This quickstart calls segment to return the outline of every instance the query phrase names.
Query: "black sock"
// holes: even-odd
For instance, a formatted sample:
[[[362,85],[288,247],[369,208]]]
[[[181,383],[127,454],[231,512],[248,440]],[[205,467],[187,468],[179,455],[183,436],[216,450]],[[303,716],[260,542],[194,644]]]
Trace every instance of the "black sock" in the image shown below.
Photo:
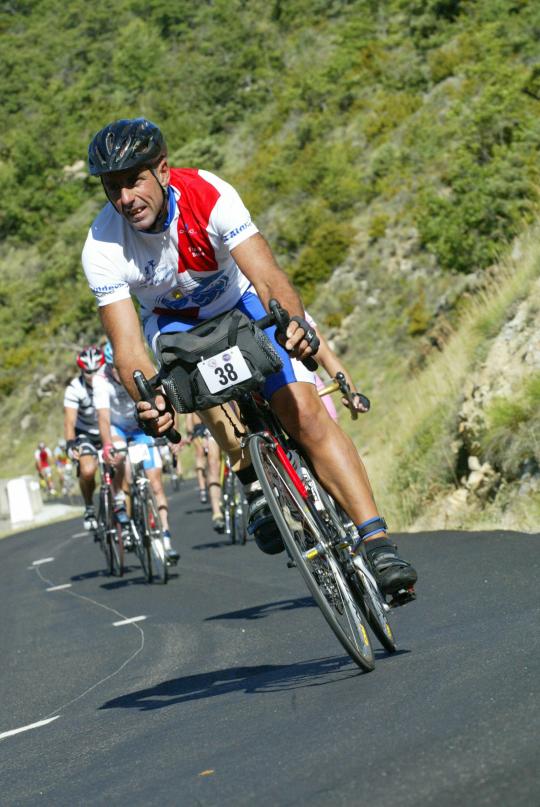
[[[247,485],[257,481],[257,476],[254,469],[253,465],[251,465],[246,468],[235,472],[237,477],[242,485]]]

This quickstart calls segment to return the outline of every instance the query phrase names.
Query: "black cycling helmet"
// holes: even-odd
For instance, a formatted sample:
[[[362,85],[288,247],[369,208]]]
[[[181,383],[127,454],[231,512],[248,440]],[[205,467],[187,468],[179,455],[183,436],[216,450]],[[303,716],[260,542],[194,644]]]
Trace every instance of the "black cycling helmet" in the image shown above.
[[[95,135],[88,148],[88,157],[89,171],[92,176],[98,176],[134,167],[152,166],[162,157],[167,155],[167,148],[165,140],[159,128],[154,124],[143,117],[133,119],[122,119],[108,124]]]

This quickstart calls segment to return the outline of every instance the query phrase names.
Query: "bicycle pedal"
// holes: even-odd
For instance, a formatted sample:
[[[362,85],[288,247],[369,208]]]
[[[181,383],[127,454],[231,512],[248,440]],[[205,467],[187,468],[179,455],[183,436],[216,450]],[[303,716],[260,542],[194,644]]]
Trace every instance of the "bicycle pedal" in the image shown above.
[[[399,607],[404,605],[415,600],[417,595],[413,586],[409,587],[411,588],[406,589],[402,589],[395,593],[392,597],[389,604],[391,608]]]

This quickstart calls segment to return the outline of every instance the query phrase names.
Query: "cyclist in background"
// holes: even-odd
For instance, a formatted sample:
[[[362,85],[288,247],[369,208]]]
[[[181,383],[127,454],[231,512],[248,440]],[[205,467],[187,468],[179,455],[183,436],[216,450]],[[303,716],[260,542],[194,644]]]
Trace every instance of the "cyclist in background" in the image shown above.
[[[180,554],[171,546],[171,537],[168,520],[168,505],[163,485],[161,456],[157,448],[151,445],[152,439],[143,432],[138,423],[135,404],[122,384],[114,365],[114,357],[111,345],[108,341],[104,347],[105,365],[96,376],[94,382],[94,401],[97,413],[99,431],[103,446],[103,455],[105,462],[114,467],[113,486],[115,500],[114,507],[116,520],[124,527],[129,523],[123,486],[125,474],[125,460],[123,454],[115,454],[113,449],[125,447],[128,439],[133,442],[148,445],[149,458],[144,461],[144,467],[156,499],[163,528],[163,538],[166,557],[170,563],[177,563]]]
[[[316,323],[306,310],[306,320],[316,331],[320,342],[320,346],[317,355],[317,361],[324,369],[330,378],[335,378],[339,372],[343,373],[352,393],[352,397],[355,405],[355,410],[359,413],[364,413],[369,410],[365,405],[347,368],[332,349],[327,341],[320,332]],[[337,421],[338,418],[337,411],[330,395],[326,395],[321,398],[323,403],[333,420]],[[316,374],[315,379],[316,386],[318,390],[324,389],[325,384],[319,374]],[[343,405],[349,408],[349,404],[346,398],[342,398]]]
[[[96,346],[90,346],[83,349],[77,356],[77,364],[81,372],[67,385],[64,396],[64,434],[68,456],[77,463],[80,490],[85,506],[83,520],[84,528],[89,531],[97,529],[97,524],[93,500],[97,467],[97,458],[93,454],[85,453],[84,444],[89,444],[95,448],[100,448],[99,432],[93,398],[93,380],[98,370],[105,362],[102,350]]]
[[[67,444],[65,439],[60,439],[54,450],[54,459],[58,476],[63,494],[67,493],[67,479],[71,471],[71,462],[67,452]]]
[[[54,495],[57,493],[56,492],[52,478],[52,465],[53,457],[50,450],[42,440],[34,453],[35,465],[37,471],[40,478],[44,483],[49,494]]]
[[[212,513],[212,524],[215,531],[221,534],[224,530],[224,522],[221,507],[221,485],[220,478],[221,452],[219,446],[207,427],[196,413],[188,413],[186,417],[186,427],[188,440],[193,444],[195,455],[195,465],[201,503],[206,503],[209,497]]]

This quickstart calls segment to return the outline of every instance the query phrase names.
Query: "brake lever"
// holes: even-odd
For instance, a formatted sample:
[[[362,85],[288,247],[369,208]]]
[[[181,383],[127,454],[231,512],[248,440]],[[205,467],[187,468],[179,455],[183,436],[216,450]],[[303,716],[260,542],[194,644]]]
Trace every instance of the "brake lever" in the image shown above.
[[[352,392],[343,372],[339,371],[335,377],[339,385],[340,390],[344,397],[347,399],[352,419],[355,420],[358,418],[358,412],[355,407],[354,400],[354,395],[356,394],[368,412],[370,408],[370,400],[364,395],[360,393],[352,393]]]
[[[139,370],[135,370],[133,373],[133,378],[134,380],[142,400],[148,402],[153,408],[157,409],[152,382],[159,380],[159,376],[155,376],[150,380],[146,378],[143,372]],[[173,426],[163,434],[171,443],[179,443],[181,439],[181,435]]]

